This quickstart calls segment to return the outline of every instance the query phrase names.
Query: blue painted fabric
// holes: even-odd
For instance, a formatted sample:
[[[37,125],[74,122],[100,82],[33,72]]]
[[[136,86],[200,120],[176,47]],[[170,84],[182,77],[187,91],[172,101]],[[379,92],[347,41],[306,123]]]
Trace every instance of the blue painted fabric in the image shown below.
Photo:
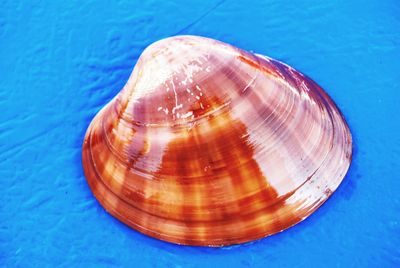
[[[399,0],[265,1],[216,0],[212,1],[155,0],[147,1],[17,1],[7,0],[0,3],[0,267],[164,267],[247,267],[400,267],[400,261],[400,81],[400,4]],[[177,34],[192,34],[210,37],[281,60],[309,75],[331,95],[348,121],[354,140],[354,157],[349,172],[338,189],[325,204],[305,221],[279,234],[247,244],[222,248],[208,248],[179,246],[149,238],[129,228],[112,217],[95,200],[86,182],[81,165],[81,146],[85,132],[92,118],[124,85],[142,50],[156,40]]]

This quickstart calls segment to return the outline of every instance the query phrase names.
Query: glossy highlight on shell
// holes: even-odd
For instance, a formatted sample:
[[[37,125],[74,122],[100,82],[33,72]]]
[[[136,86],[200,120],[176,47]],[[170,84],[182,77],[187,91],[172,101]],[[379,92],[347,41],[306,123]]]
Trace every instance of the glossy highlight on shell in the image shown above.
[[[82,151],[84,172],[90,187],[97,199],[108,212],[129,226],[152,237],[179,244],[209,246],[218,246],[242,243],[277,233],[301,221],[317,209],[339,185],[348,169],[351,161],[352,143],[350,131],[339,110],[330,98],[315,82],[289,66],[264,56],[253,54],[216,40],[193,36],[176,36],[159,41],[147,47],[140,57],[127,83],[119,94],[98,113],[87,130]]]

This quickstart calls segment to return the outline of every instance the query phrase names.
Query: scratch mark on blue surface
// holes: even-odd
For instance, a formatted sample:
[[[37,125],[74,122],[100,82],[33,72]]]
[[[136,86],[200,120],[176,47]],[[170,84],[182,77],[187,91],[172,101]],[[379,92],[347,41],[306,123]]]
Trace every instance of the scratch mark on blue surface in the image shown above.
[[[23,140],[13,144],[11,144],[7,147],[2,150],[2,155],[1,153],[0,161],[5,161],[8,155],[9,155],[14,152],[18,151],[21,147],[32,142],[36,140],[42,136],[51,132],[57,129],[58,129],[55,124],[39,132],[24,139]]]
[[[52,198],[53,197],[49,196],[42,198],[36,196],[32,196],[32,198],[22,205],[22,208],[25,209],[29,210],[33,209],[37,209],[42,206],[49,202]]]
[[[174,34],[177,35],[181,34],[185,32],[194,25],[201,21],[201,20],[212,12],[224,3],[227,0],[222,0],[218,2],[217,1],[216,5],[215,5],[209,9],[203,14],[195,20],[190,23],[186,26]]]

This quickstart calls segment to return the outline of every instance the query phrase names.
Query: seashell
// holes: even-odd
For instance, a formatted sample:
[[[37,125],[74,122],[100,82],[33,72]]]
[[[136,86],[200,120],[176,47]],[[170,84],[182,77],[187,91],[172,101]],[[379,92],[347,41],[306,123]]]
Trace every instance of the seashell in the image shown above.
[[[159,41],[147,47],[140,57],[128,81],[120,93],[97,114],[87,130],[82,151],[84,172],[90,187],[97,199],[108,212],[129,226],[152,237],[179,244],[209,246],[219,246],[241,243],[261,238],[281,231],[301,221],[317,209],[338,187],[350,165],[352,149],[351,134],[342,115],[330,97],[311,79],[287,65],[267,57],[251,53],[215,40],[193,36],[176,36]]]

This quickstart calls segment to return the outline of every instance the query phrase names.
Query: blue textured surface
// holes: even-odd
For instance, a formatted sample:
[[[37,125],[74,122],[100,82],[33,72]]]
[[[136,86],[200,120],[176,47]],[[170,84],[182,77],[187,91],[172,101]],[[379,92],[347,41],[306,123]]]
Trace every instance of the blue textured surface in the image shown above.
[[[202,267],[208,263],[226,267],[247,266],[280,267],[284,266],[307,267],[313,266],[346,267],[391,267],[400,265],[400,115],[400,1],[393,0],[345,1],[255,1],[251,2],[237,1],[140,1],[121,1],[111,4],[101,1],[3,1],[0,10],[0,244],[0,266],[59,266]],[[352,130],[354,141],[354,157],[349,173],[335,194],[316,212],[302,223],[280,234],[248,244],[223,248],[205,248],[177,246],[150,238],[128,228],[106,213],[93,197],[86,183],[81,166],[81,145],[87,126],[93,117],[124,85],[141,51],[153,41],[176,34],[191,34],[207,36],[284,61],[312,77],[332,96],[344,114]]]

